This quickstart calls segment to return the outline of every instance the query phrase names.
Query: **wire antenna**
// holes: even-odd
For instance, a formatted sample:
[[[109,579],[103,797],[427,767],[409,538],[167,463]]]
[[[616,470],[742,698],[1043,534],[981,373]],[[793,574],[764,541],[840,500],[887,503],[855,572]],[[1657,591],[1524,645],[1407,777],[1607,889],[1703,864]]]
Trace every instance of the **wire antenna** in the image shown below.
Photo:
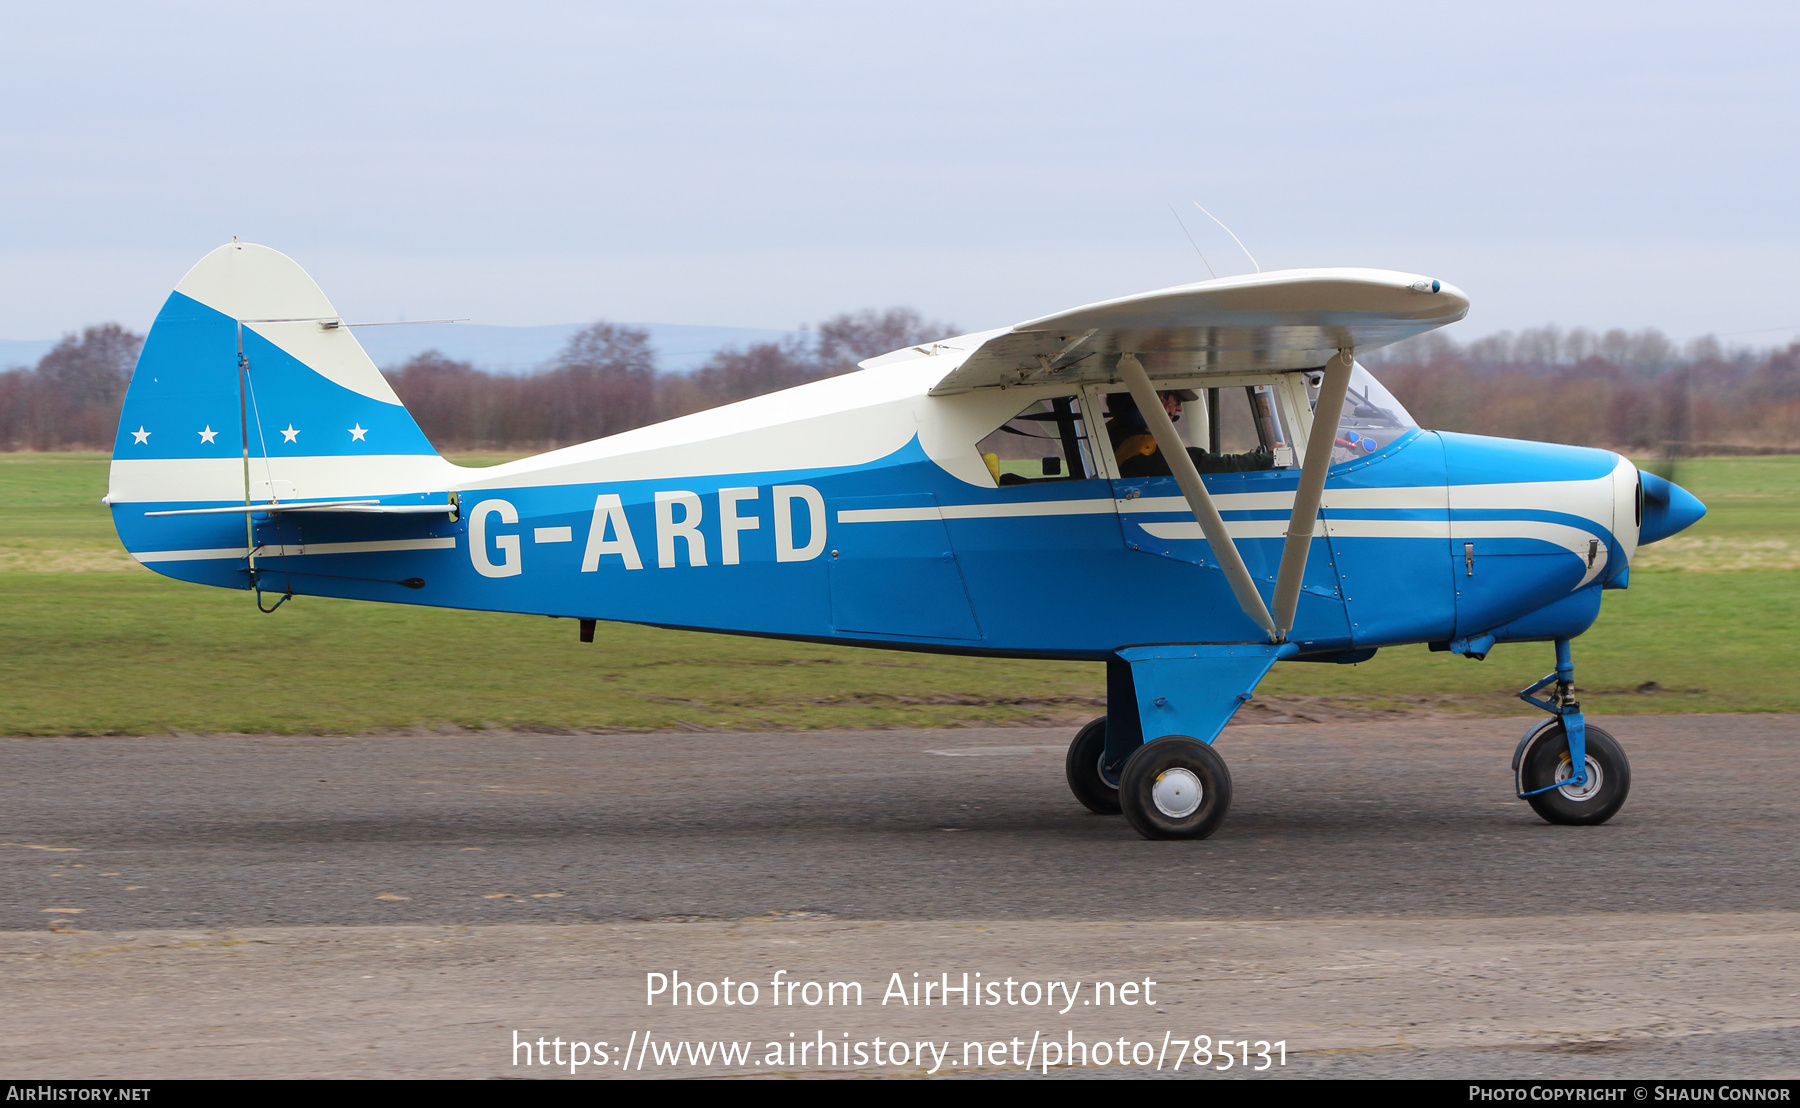
[[[351,328],[364,327],[406,325],[439,324],[448,324],[469,321],[469,317],[459,317],[461,318],[406,321],[391,321],[352,323],[343,324]]]
[[[1183,232],[1208,270],[1210,276],[1216,278],[1216,273],[1188,231],[1175,208],[1170,203],[1169,209],[1175,217]]]
[[[1256,271],[1260,275],[1260,266],[1241,241],[1231,229],[1201,205],[1195,199],[1192,203],[1230,235],[1251,262]]]

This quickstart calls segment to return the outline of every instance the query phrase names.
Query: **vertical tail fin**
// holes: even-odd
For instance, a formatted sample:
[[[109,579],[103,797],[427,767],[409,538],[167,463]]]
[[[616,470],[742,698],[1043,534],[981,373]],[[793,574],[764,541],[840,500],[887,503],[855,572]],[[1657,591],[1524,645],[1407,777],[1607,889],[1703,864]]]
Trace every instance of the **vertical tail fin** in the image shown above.
[[[148,510],[415,493],[449,488],[459,469],[440,457],[314,281],[290,258],[265,246],[233,242],[210,252],[190,270],[165,302],[146,340],[124,402],[111,468],[108,501],[125,548],[163,573],[242,587],[242,572],[220,562],[247,556],[245,519],[220,515],[146,517]],[[158,557],[175,551],[194,557]]]

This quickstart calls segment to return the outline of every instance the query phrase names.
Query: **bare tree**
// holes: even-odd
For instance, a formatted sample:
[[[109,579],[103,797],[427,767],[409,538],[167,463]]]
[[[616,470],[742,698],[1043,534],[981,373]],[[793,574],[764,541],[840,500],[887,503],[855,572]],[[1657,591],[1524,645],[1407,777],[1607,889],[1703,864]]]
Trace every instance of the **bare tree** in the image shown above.
[[[441,449],[473,449],[502,447],[517,442],[546,441],[547,431],[521,403],[522,379],[484,373],[469,362],[455,361],[432,349],[413,357],[396,370],[386,373],[399,396],[428,438]]]
[[[30,371],[15,370],[7,374],[0,411],[0,447],[45,450],[110,444],[115,433],[120,406],[144,338],[113,322],[85,329],[80,335],[68,334]]]
[[[38,364],[38,372],[44,380],[59,389],[77,406],[110,405],[122,399],[143,342],[143,336],[130,332],[115,322],[84,329],[79,339],[73,334],[66,335]]]
[[[958,330],[954,325],[927,320],[914,309],[901,307],[881,312],[873,310],[839,314],[823,322],[818,329],[817,361],[831,373],[847,372],[859,361],[898,349],[954,335]]]
[[[732,402],[792,387],[825,376],[810,343],[803,339],[791,339],[780,343],[758,343],[743,349],[730,348],[717,352],[703,366],[682,378],[672,377],[665,380],[664,387],[675,407],[690,411]]]
[[[955,333],[955,326],[926,320],[910,308],[895,308],[884,311],[867,310],[837,315],[821,324],[814,338],[798,338],[718,351],[703,367],[685,376],[672,375],[664,378],[661,387],[663,414],[677,415],[772,392],[855,369],[859,360]]]
[[[574,442],[613,434],[650,423],[656,418],[656,366],[648,332],[599,321],[573,335],[551,369],[530,379],[527,395],[546,405],[548,438],[556,441]]]

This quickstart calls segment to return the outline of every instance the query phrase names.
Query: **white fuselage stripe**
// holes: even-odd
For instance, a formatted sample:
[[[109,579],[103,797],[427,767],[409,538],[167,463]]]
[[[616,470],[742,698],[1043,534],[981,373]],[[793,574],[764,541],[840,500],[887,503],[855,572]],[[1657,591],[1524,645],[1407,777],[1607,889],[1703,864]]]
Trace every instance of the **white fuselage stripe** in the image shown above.
[[[1593,549],[1593,559],[1580,583],[1585,584],[1603,571],[1610,555],[1603,527],[1593,532],[1564,524],[1534,520],[1508,519],[1465,521],[1332,519],[1315,524],[1313,536],[1337,539],[1422,539],[1446,542],[1446,550],[1454,559],[1463,556],[1460,550],[1449,549],[1453,540],[1494,539],[1531,539],[1546,542],[1585,560]],[[1233,540],[1282,538],[1285,534],[1286,520],[1227,520],[1226,527]],[[1150,535],[1167,540],[1205,541],[1197,521],[1140,522],[1139,526]]]
[[[965,504],[884,509],[843,509],[836,514],[838,523],[904,522],[937,519],[965,519],[1103,514],[1112,513],[1115,509],[1111,498],[1059,501],[1040,501],[1006,504]]]
[[[1554,510],[1587,518],[1610,531],[1610,520],[1599,520],[1581,508],[1597,505],[1611,506],[1610,476],[1592,481],[1450,486],[1447,497],[1443,486],[1405,486],[1371,489],[1325,490],[1325,511],[1428,511],[1448,514],[1452,510]],[[880,509],[843,509],[836,514],[839,524],[917,521],[931,519],[968,519],[1117,513],[1126,515],[1189,514],[1187,502],[1181,497],[1155,497],[1128,500],[1094,499],[993,504],[960,504]],[[1212,499],[1222,513],[1253,511],[1291,511],[1293,493],[1220,494]],[[1335,529],[1341,524],[1362,523],[1401,524],[1413,521],[1392,520],[1356,521],[1339,518],[1332,520]],[[1250,521],[1227,522],[1275,524],[1277,536],[1285,529],[1285,520]],[[1443,519],[1430,522],[1441,531],[1447,525]],[[1458,521],[1459,528],[1471,525]]]
[[[274,457],[270,459],[252,458],[251,500],[343,499],[393,494],[443,492],[458,486],[469,474],[481,474],[481,469],[460,467],[436,455],[398,455]],[[242,457],[149,459],[114,458],[109,471],[109,500],[110,504],[210,502],[243,503],[246,495]]]

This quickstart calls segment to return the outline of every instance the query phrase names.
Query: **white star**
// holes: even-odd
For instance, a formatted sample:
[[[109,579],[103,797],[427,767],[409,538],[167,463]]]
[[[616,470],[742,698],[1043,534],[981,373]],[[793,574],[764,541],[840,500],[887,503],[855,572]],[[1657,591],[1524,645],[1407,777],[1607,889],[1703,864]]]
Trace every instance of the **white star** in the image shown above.
[[[212,444],[219,432],[213,431],[208,424],[206,429],[198,433],[203,443]]]
[[[144,429],[143,425],[136,431],[131,433],[134,439],[134,444],[147,444],[147,440],[151,433]]]
[[[290,422],[288,427],[280,432],[284,438],[284,442],[292,443],[296,442],[299,431],[294,428]]]
[[[365,437],[367,433],[367,429],[362,428],[359,421],[354,427],[348,430],[354,441],[366,441]]]

